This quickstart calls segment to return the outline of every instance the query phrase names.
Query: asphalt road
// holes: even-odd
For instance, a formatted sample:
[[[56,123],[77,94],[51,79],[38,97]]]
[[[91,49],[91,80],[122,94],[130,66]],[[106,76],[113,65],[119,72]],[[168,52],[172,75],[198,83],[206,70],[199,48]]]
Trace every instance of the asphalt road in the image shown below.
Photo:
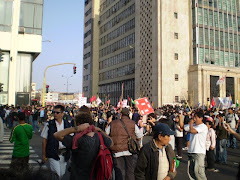
[[[240,161],[240,149],[229,149],[231,148],[227,149],[228,158],[227,165],[224,165],[216,164],[216,168],[219,169],[219,173],[210,172],[206,171],[207,178],[210,180],[236,180],[236,177],[238,169],[238,164]],[[0,168],[6,168],[10,164],[12,149],[13,149],[13,145],[9,143],[8,139],[10,134],[10,131],[6,131],[5,134],[4,138],[4,142],[0,144]],[[39,167],[35,160],[40,160],[42,155],[42,138],[40,137],[40,133],[36,132],[33,136],[32,140],[30,141],[31,151],[30,160],[30,164],[36,168]],[[177,170],[177,175],[175,179],[178,180],[185,180],[189,179],[187,173],[187,151],[183,151],[183,159],[181,160],[180,165]],[[151,137],[147,136],[144,139],[143,143],[145,143],[149,141]],[[68,179],[69,175],[69,173],[67,173],[64,179]],[[49,166],[47,162],[46,164],[46,168],[50,167]]]

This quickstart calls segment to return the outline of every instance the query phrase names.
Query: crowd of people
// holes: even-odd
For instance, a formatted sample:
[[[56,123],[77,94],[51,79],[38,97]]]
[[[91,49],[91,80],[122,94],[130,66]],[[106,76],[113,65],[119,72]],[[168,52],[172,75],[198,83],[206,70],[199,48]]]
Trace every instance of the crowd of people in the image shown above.
[[[165,180],[174,179],[177,174],[177,168],[183,157],[182,151],[188,150],[188,172],[189,179],[206,180],[205,165],[206,163],[206,170],[215,173],[220,172],[215,167],[215,163],[224,164],[228,164],[227,157],[227,147],[232,148],[237,148],[237,140],[240,140],[239,129],[240,131],[240,111],[236,109],[231,108],[223,110],[219,109],[196,108],[168,105],[154,109],[154,113],[142,116],[136,107],[115,108],[114,106],[102,106],[91,108],[85,106],[79,107],[70,103],[70,105],[61,105],[41,107],[36,105],[24,107],[4,106],[0,107],[0,143],[3,142],[3,138],[4,128],[12,129],[10,142],[14,142],[14,148],[12,158],[11,168],[15,168],[21,173],[28,170],[29,150],[29,141],[37,131],[41,133],[42,140],[42,163],[49,162],[50,169],[55,174],[57,178],[62,179],[67,170],[70,171],[70,179],[101,179],[100,176],[106,179],[147,180],[161,179]],[[103,142],[105,149],[109,149],[111,153],[110,158],[113,162],[103,162],[101,166],[106,166],[104,174],[99,171],[100,167],[94,168],[99,158]]]

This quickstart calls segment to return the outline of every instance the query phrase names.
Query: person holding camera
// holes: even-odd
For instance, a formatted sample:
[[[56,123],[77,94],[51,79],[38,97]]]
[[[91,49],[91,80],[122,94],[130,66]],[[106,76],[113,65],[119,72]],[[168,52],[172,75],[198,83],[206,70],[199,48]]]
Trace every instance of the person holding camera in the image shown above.
[[[189,121],[189,124],[184,126],[185,131],[189,132],[190,134],[190,144],[188,150],[188,158],[189,156],[188,165],[188,175],[190,179],[203,180],[207,180],[207,178],[205,173],[205,169],[204,162],[205,164],[206,146],[206,142],[208,130],[208,128],[203,122],[204,115],[202,111],[199,111],[194,114],[194,118]]]
[[[229,108],[228,111],[228,113],[226,119],[227,123],[230,125],[231,129],[232,129],[236,132],[238,121],[239,120],[238,116],[234,113],[233,108]],[[235,137],[232,134],[229,136],[228,147],[232,147],[234,149],[238,148],[237,147],[237,142]]]

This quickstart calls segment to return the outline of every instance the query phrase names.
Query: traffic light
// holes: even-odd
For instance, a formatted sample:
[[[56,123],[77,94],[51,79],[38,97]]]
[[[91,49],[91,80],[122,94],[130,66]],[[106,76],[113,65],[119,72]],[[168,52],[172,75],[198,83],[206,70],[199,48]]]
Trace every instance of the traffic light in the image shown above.
[[[73,66],[73,74],[76,74],[76,66]]]
[[[5,84],[1,83],[0,84],[0,92],[3,92],[3,85]]]
[[[4,55],[1,49],[0,50],[0,62],[4,61],[3,60],[3,55]]]
[[[49,85],[46,85],[46,93],[50,92],[49,91]]]

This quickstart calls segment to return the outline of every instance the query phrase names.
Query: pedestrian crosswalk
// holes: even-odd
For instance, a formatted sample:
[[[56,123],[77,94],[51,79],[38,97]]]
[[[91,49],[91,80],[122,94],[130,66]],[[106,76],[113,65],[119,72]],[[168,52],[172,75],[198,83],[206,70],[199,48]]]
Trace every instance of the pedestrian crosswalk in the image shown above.
[[[8,131],[4,133],[3,142],[4,143],[0,143],[0,168],[9,168],[9,167],[11,163],[13,149],[13,145],[15,144],[9,142],[10,135],[10,131],[9,133]],[[32,147],[30,145],[30,150],[29,167],[32,168],[39,168],[40,166],[38,162],[41,162],[41,159],[37,153],[36,155],[36,153]],[[44,165],[41,167],[45,168],[46,166]]]

